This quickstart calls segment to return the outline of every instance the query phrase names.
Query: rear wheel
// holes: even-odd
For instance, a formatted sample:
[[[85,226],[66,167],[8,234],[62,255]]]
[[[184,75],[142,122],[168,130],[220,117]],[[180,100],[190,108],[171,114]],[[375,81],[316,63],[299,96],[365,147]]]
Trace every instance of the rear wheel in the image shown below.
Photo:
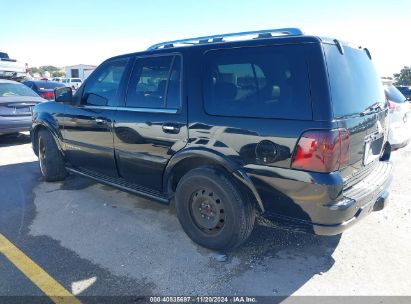
[[[245,195],[243,195],[237,185],[226,173],[221,170],[205,167],[190,170],[178,183],[176,194],[176,210],[178,218],[184,230],[192,240],[201,245],[208,248],[221,250],[228,249],[238,246],[246,240],[250,234],[254,226],[255,216],[253,207]]]
[[[49,131],[45,130],[40,130],[37,137],[38,141],[38,155],[40,168],[43,178],[47,181],[59,181],[64,180],[67,174],[63,158],[52,136]]]

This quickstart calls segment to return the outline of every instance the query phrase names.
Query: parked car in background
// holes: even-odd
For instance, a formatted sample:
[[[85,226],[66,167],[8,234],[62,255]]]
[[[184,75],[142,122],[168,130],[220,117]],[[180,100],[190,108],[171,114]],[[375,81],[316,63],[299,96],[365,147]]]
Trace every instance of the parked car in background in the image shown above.
[[[63,83],[68,87],[70,87],[76,90],[81,86],[82,82],[83,81],[79,78],[66,78],[62,80],[62,84]]]
[[[396,86],[397,89],[406,97],[408,101],[411,101],[411,86]]]
[[[384,88],[387,101],[389,109],[389,117],[390,121],[388,137],[388,142],[390,143],[392,150],[396,150],[400,148],[405,147],[409,142],[411,138],[411,105],[406,98],[395,86],[390,83],[384,83]]]
[[[49,100],[53,100],[54,98],[54,89],[60,87],[64,87],[66,86],[62,83],[53,81],[41,80],[27,80],[29,81],[24,81],[23,84],[30,88],[43,98]]]
[[[194,38],[157,44],[142,52],[118,56],[105,60],[86,80],[74,96],[70,87],[55,89],[56,101],[36,106],[33,110],[32,146],[39,159],[41,172],[46,181],[64,180],[68,171],[165,203],[175,201],[177,216],[184,230],[192,240],[205,247],[223,250],[237,246],[246,240],[259,217],[261,223],[324,235],[339,234],[369,214],[386,206],[391,178],[390,147],[387,143],[388,113],[383,87],[375,69],[368,49],[356,48],[337,40],[306,35],[300,29],[275,29],[269,30]],[[235,35],[238,41],[229,41]]]
[[[4,80],[0,79],[0,135],[5,134],[26,131],[30,130],[32,121],[31,116],[31,109],[36,105],[45,101],[47,101],[39,96],[39,95],[29,88],[21,83],[9,80]]]
[[[8,54],[4,52],[0,52],[0,78],[5,79],[21,80],[25,78],[27,74],[27,69],[28,67],[26,62],[26,64],[19,62],[18,61],[14,59],[10,59]]]
[[[64,78],[62,77],[54,77],[50,80],[53,81],[58,82],[62,82]]]

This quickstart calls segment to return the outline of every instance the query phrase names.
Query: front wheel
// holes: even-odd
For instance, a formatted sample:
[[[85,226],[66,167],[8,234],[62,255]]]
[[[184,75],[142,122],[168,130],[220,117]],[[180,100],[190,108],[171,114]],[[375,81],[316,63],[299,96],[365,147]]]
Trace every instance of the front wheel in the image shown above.
[[[67,173],[62,155],[57,146],[52,136],[49,131],[45,130],[40,130],[38,134],[38,153],[40,169],[43,177],[46,181],[61,181],[66,177]]]
[[[184,230],[191,239],[202,246],[213,249],[224,250],[238,246],[248,238],[253,229],[255,220],[254,208],[245,195],[242,194],[238,186],[230,177],[230,176],[221,170],[207,167],[192,169],[182,178],[178,184],[176,191],[176,210],[178,218]]]

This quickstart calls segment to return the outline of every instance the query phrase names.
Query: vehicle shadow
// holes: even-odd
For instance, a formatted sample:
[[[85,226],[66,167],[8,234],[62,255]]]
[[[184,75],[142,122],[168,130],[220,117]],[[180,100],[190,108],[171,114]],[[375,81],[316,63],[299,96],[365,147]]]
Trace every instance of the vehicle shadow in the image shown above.
[[[71,176],[63,182],[51,183],[42,182],[37,165],[34,162],[0,166],[2,186],[9,184],[8,189],[1,187],[0,192],[8,193],[1,205],[0,220],[3,231],[16,238],[23,239],[25,234],[33,242],[47,238],[58,241],[52,250],[63,250],[99,266],[117,276],[131,279],[151,286],[146,292],[158,295],[237,295],[286,297],[293,294],[313,278],[329,271],[335,263],[332,254],[339,244],[340,236],[322,237],[301,233],[256,226],[248,241],[240,247],[224,253],[212,251],[195,244],[185,235],[176,217],[172,207],[160,204],[105,186],[91,182],[81,176]],[[86,293],[99,294],[104,293],[104,281],[99,281]],[[38,248],[40,257],[42,249],[47,253],[48,247]],[[47,263],[58,263],[49,256]],[[10,189],[17,193],[10,195]],[[12,186],[18,181],[19,187]],[[21,198],[21,202],[16,201],[16,197]],[[64,265],[68,269],[73,266]]]
[[[15,134],[10,134],[0,135],[0,147],[6,147],[20,145],[26,144],[31,142],[30,135],[28,134],[21,133],[17,133]]]

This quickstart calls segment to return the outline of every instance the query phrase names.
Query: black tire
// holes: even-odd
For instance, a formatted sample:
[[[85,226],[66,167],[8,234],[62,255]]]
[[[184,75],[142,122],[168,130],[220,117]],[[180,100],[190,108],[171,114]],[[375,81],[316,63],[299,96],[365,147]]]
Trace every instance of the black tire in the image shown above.
[[[40,130],[37,137],[38,143],[38,153],[40,168],[43,177],[46,181],[51,182],[64,180],[67,175],[67,172],[63,158],[63,157],[57,146],[53,137],[48,130]]]
[[[208,167],[201,167],[192,170],[185,174],[178,184],[176,191],[176,213],[182,227],[186,233],[192,240],[200,245],[211,249],[222,250],[230,249],[240,245],[247,239],[253,230],[255,219],[255,212],[252,204],[247,198],[228,174],[221,170]]]

